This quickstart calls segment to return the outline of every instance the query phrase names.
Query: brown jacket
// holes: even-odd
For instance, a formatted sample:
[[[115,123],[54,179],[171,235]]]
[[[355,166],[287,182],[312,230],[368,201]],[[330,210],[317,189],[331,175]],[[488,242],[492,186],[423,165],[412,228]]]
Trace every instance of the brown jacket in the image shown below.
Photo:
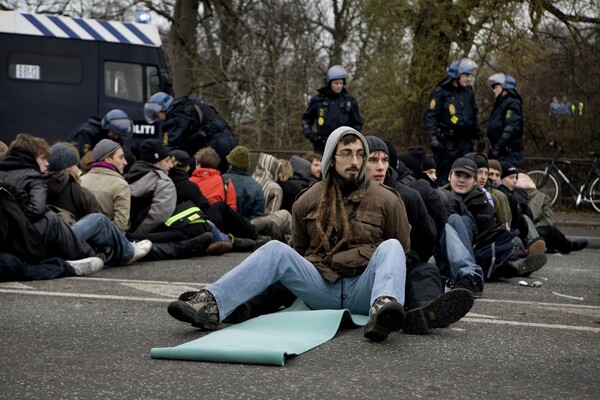
[[[295,249],[316,267],[325,279],[334,282],[340,277],[349,277],[358,275],[362,273],[379,244],[388,239],[397,239],[402,245],[406,255],[410,248],[410,227],[407,217],[404,204],[398,195],[389,188],[374,182],[364,183],[345,199],[347,217],[356,205],[355,216],[349,222],[351,230],[350,241],[331,257],[331,261],[327,260],[323,248],[316,253],[316,249],[319,244],[316,224],[319,201],[324,187],[322,182],[318,182],[305,191],[294,203],[293,210],[292,240]],[[343,226],[339,221],[337,226]]]

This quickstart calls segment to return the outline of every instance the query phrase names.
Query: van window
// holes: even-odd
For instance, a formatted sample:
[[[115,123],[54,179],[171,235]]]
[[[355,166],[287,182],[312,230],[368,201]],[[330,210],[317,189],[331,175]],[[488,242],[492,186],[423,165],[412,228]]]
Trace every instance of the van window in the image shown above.
[[[77,84],[82,82],[82,63],[80,59],[76,57],[69,57],[54,55],[29,54],[25,53],[11,53],[8,58],[8,74],[11,79],[59,83]]]
[[[142,65],[138,64],[117,62],[104,62],[104,68],[105,84],[104,90],[106,96],[138,102],[143,102],[143,72]]]
[[[147,82],[146,93],[148,97],[157,92],[162,91],[160,83],[159,69],[155,66],[146,66],[146,72]]]

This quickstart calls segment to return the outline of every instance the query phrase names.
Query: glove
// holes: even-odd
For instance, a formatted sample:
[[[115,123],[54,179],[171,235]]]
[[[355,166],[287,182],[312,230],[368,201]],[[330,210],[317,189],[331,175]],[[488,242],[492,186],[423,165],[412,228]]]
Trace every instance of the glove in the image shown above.
[[[432,152],[435,154],[441,153],[443,150],[443,146],[436,136],[432,136],[430,139],[430,144]]]
[[[313,135],[312,131],[309,129],[304,129],[303,132],[304,136],[308,139],[310,139]]]
[[[477,152],[481,153],[485,148],[485,141],[483,137],[481,135],[478,139],[477,144]]]
[[[491,148],[488,154],[488,159],[491,159],[498,160],[499,155],[499,151],[498,149],[494,147],[495,148]]]

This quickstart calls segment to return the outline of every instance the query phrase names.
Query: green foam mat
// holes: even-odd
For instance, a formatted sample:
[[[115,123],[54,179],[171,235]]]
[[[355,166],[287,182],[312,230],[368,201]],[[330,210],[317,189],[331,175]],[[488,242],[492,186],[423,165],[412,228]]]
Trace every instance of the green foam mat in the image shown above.
[[[368,316],[353,315],[347,310],[311,310],[301,301],[297,300],[292,306],[285,310],[275,313],[261,316],[211,333],[198,339],[174,347],[150,349],[151,358],[200,361],[272,365],[283,366],[287,357],[301,354],[322,344],[333,338],[343,323],[350,326],[365,326]]]

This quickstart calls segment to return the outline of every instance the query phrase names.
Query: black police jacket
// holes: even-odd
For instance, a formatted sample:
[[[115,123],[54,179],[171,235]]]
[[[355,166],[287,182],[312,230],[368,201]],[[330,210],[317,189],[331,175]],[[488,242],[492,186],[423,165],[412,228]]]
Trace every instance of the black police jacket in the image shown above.
[[[465,87],[455,86],[449,81],[438,86],[431,92],[428,103],[428,108],[425,114],[425,123],[426,131],[429,137],[435,137],[438,133],[449,134],[453,134],[457,137],[472,139],[478,139],[481,135],[478,119],[478,111],[473,90],[470,86]]]
[[[93,149],[97,143],[103,139],[107,139],[108,130],[102,129],[101,124],[101,118],[96,116],[92,117],[73,132],[70,141],[73,142],[79,151],[81,157]],[[116,139],[109,139],[118,143],[123,147],[123,142],[120,136]]]
[[[522,102],[520,95],[516,92],[511,90],[504,95],[501,95],[496,98],[488,123],[487,130],[489,140],[492,147],[497,147],[500,151],[507,147],[520,147],[520,143],[514,143],[521,141],[523,136],[523,125]]]
[[[333,92],[327,87],[318,89],[319,94],[312,97],[306,110],[302,117],[302,122],[305,136],[309,137],[311,133],[310,130],[313,124],[316,124],[316,134],[319,139],[326,139],[332,131],[341,126],[349,126],[361,132],[363,121],[359,111],[359,107],[357,101],[351,96],[347,92],[345,88],[338,94]]]

